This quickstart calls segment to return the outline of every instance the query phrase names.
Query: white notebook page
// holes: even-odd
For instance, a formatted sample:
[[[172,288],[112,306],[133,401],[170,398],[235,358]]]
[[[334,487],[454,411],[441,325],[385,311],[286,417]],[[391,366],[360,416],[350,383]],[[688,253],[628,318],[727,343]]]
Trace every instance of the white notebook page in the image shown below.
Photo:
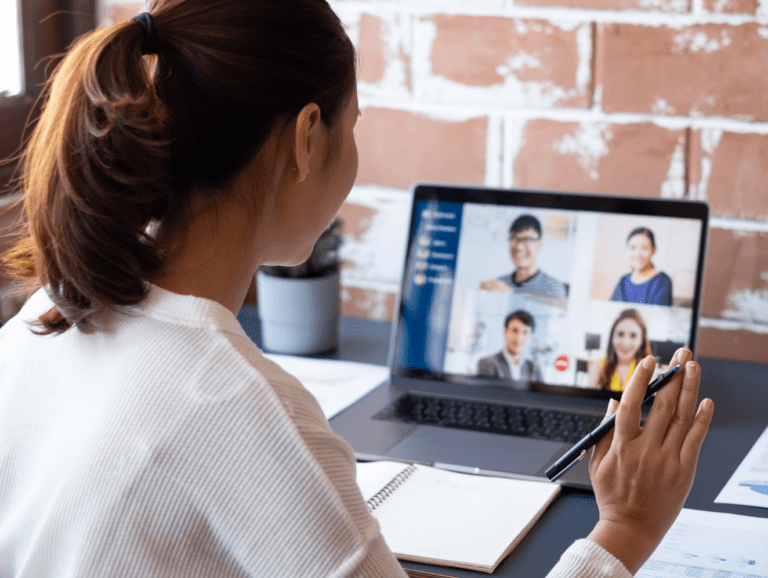
[[[417,470],[374,510],[373,514],[379,522],[384,538],[393,552],[400,556],[450,561],[470,565],[493,566],[501,555],[522,538],[544,509],[560,491],[560,486],[548,483],[461,474],[417,465]]]
[[[373,462],[357,463],[356,476],[357,483],[366,502],[401,472],[409,467],[410,464],[383,460]]]

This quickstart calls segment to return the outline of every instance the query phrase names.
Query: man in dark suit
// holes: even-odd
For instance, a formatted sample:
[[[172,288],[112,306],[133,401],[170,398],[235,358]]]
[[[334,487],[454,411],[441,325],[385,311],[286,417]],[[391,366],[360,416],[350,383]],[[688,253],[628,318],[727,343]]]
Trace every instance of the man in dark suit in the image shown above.
[[[535,321],[531,314],[523,310],[518,310],[509,314],[505,319],[504,328],[505,348],[497,354],[479,360],[477,372],[479,376],[499,377],[509,379],[523,387],[527,387],[528,382],[541,380],[541,372],[535,362],[522,356],[523,351],[529,342],[535,327]]]

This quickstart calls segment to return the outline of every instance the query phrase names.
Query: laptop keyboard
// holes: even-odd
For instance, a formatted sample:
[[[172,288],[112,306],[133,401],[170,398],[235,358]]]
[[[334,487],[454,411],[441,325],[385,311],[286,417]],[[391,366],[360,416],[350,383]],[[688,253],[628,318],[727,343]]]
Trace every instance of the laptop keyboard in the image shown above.
[[[433,425],[445,427],[574,443],[578,441],[601,422],[601,416],[573,413],[521,406],[514,406],[457,399],[406,394],[374,415],[374,419],[401,422],[420,425]]]

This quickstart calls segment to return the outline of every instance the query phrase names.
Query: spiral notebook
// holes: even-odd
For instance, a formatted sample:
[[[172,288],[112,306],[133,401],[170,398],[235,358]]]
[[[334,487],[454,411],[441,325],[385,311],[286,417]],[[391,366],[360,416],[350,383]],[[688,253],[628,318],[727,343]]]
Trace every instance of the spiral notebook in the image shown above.
[[[525,536],[560,491],[560,485],[543,482],[465,474],[414,464],[386,461],[357,463],[357,481],[369,509],[380,525],[383,537],[398,559],[403,560],[491,573]]]

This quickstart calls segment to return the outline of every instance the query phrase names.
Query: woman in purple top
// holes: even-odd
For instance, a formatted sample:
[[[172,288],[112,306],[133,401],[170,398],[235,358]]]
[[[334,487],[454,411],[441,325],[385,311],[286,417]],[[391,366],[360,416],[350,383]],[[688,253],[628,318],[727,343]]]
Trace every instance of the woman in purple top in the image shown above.
[[[614,290],[611,300],[616,301],[669,306],[672,304],[672,280],[667,274],[657,269],[651,260],[656,250],[653,232],[646,228],[636,228],[629,235],[627,239],[627,245],[632,272],[622,277]]]

